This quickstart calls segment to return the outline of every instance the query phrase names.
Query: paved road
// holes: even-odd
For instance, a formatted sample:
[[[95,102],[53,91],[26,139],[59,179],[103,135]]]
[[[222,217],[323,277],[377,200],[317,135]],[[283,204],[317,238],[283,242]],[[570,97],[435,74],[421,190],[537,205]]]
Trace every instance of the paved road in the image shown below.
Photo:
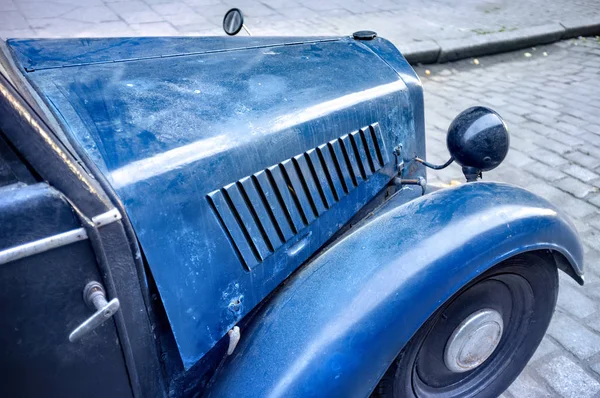
[[[547,335],[532,361],[505,395],[513,398],[558,396],[567,397],[600,397],[600,95],[600,39],[568,41],[528,50],[474,60],[417,68],[424,86],[429,160],[443,162],[449,157],[445,145],[445,132],[451,120],[462,110],[481,103],[496,110],[505,118],[511,133],[511,148],[507,159],[498,169],[484,174],[484,180],[498,180],[522,186],[548,199],[572,217],[585,243],[586,255],[586,286],[582,288],[563,275],[557,309]],[[430,181],[449,183],[453,180],[463,181],[460,168],[454,165],[444,171],[429,173]]]
[[[600,2],[596,0],[460,0],[240,0],[50,0],[0,0],[0,37],[59,37],[110,36],[222,34],[220,26],[225,11],[232,7],[240,7],[247,16],[247,24],[257,35],[347,35],[362,29],[373,29],[399,46],[417,40],[438,40],[490,34],[494,32],[517,30],[521,28],[549,23],[588,20],[600,20]]]

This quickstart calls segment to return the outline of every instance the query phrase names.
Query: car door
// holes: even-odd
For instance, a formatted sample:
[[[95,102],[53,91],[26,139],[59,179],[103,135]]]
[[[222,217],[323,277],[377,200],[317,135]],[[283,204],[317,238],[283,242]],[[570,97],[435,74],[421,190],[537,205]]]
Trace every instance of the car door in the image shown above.
[[[93,315],[96,309],[86,304],[83,293],[85,286],[91,282],[103,283],[89,239],[73,209],[62,193],[44,182],[40,182],[21,162],[0,133],[0,309],[0,397],[126,397],[132,394],[122,348],[112,317],[72,343],[69,339],[71,332]]]

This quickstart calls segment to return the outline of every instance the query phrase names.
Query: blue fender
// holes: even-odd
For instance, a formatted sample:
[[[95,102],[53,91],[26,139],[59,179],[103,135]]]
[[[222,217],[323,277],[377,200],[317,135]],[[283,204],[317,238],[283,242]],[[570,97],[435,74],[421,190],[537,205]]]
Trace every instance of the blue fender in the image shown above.
[[[522,189],[505,184],[477,182],[438,191],[401,205],[394,206],[393,200],[368,220],[340,239],[288,280],[283,288],[274,294],[242,332],[241,340],[233,355],[226,360],[209,390],[210,396],[255,397],[292,397],[325,396],[361,397],[368,396],[393,360],[422,324],[448,299],[471,280],[508,257],[531,250],[550,250],[572,267],[569,273],[582,283],[583,250],[574,227],[563,214],[546,201]]]

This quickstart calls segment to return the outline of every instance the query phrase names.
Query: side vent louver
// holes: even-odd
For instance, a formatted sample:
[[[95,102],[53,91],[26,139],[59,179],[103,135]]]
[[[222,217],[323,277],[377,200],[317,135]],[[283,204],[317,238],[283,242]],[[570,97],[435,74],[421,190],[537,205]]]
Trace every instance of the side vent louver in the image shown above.
[[[250,269],[256,266],[318,217],[333,206],[361,183],[382,168],[390,159],[381,132],[379,124],[375,123],[358,131],[348,134],[247,177],[241,179],[209,194],[208,199],[232,242],[242,262]]]

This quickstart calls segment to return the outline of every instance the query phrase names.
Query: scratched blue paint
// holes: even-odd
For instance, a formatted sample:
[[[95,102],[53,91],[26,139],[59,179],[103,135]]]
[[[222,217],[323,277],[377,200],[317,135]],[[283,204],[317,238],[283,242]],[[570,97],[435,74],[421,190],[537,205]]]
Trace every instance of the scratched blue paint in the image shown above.
[[[404,193],[389,201],[372,216],[301,269],[269,303],[259,311],[244,331],[244,336],[232,357],[225,362],[208,394],[215,397],[309,397],[316,396],[365,397],[370,395],[389,365],[412,336],[435,310],[463,286],[502,260],[524,251],[549,249],[563,254],[578,274],[582,274],[583,250],[574,227],[561,212],[546,201],[522,189],[504,184],[478,182],[438,191],[408,202]]]
[[[346,38],[135,38],[129,39],[12,40],[8,43],[27,76],[71,136],[104,173],[123,202],[134,227],[159,290],[185,369],[192,367],[241,318],[316,251],[368,201],[388,183],[395,172],[392,148],[401,143],[406,159],[424,155],[424,144],[422,95],[419,80],[392,45],[379,38],[368,44]],[[206,196],[227,186],[227,195],[219,199],[219,206],[244,204],[243,184],[229,185],[254,175],[258,185],[272,184],[264,170],[312,150],[319,152],[323,163],[331,165],[332,157],[349,160],[339,165],[339,175],[324,175],[315,169],[316,180],[331,179],[331,196],[309,197],[313,185],[294,175],[311,170],[308,164],[295,164],[293,160],[273,169],[272,176],[282,192],[288,187],[297,193],[297,199],[271,197],[270,186],[265,187],[264,212],[270,208],[275,217],[287,217],[290,222],[279,231],[263,230],[266,237],[281,233],[282,243],[267,245],[254,240],[256,231],[261,232],[252,212],[241,212],[225,222],[244,224],[256,247],[243,255],[256,256],[251,268],[246,267]],[[374,158],[360,157],[369,141],[353,133],[376,122],[380,128],[385,164],[374,172]],[[245,297],[240,312],[231,312],[229,286],[236,286],[236,295]],[[279,200],[287,200],[298,214],[280,214],[276,208]],[[407,177],[424,176],[422,167],[409,168]],[[340,200],[327,208],[334,195]],[[306,156],[313,161],[315,153]]]

